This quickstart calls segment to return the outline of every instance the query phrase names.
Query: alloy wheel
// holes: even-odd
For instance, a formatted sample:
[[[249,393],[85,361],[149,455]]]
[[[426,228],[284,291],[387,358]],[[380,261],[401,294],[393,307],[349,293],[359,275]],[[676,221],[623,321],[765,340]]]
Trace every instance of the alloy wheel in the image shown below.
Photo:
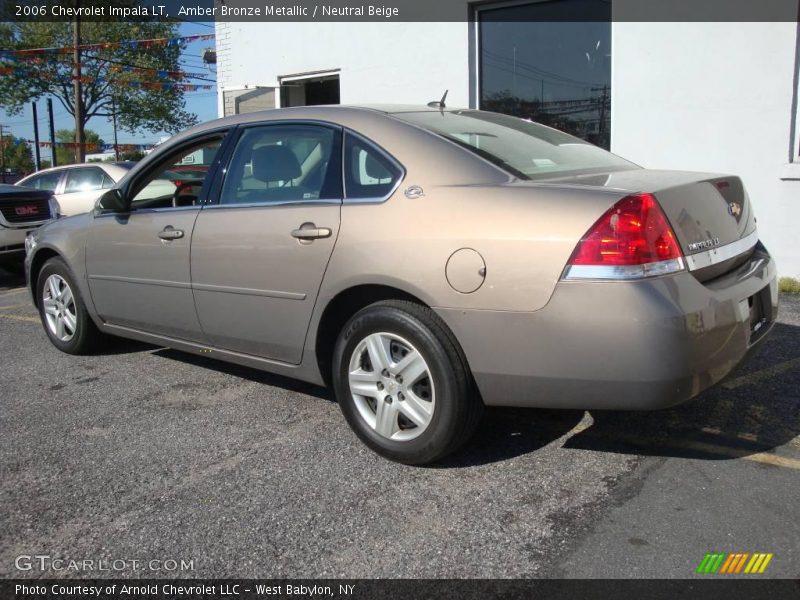
[[[360,416],[380,436],[397,441],[408,441],[416,438],[424,432],[430,424],[435,410],[435,391],[430,368],[421,353],[406,339],[392,333],[381,332],[368,335],[355,348],[351,356],[348,372],[349,389]]]
[[[43,308],[47,326],[51,334],[55,336],[60,342],[69,342],[75,334],[77,327],[77,312],[72,291],[64,278],[56,274],[52,274],[46,280],[43,289],[42,296]]]

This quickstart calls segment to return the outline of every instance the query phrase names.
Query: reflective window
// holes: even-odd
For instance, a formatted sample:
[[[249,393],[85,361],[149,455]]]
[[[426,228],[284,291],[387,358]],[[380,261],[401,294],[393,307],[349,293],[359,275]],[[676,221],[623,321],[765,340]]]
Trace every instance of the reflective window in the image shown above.
[[[610,148],[611,70],[611,2],[595,0],[556,0],[480,10],[478,14],[479,26],[480,108],[532,120],[564,131],[606,149]]]
[[[366,198],[383,198],[391,192],[402,173],[399,168],[380,151],[373,146],[352,135],[347,135],[345,145],[345,186],[347,198],[361,199]]]
[[[270,125],[246,129],[237,143],[227,171],[220,198],[220,204],[238,204],[313,201],[327,199],[341,199],[341,178],[339,174],[339,159],[340,151],[336,132],[331,128],[309,125]]]
[[[26,187],[42,190],[55,191],[62,174],[61,172],[47,172],[33,177],[23,184]]]
[[[105,174],[101,169],[92,167],[93,168],[77,168],[68,170],[65,186],[64,193],[71,193],[92,191],[102,189]]]

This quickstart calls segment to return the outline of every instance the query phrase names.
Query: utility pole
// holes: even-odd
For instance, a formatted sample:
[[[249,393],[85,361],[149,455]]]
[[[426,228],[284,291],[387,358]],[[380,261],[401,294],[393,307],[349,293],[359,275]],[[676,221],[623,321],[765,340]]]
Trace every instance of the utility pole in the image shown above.
[[[54,125],[53,105],[51,98],[47,98],[47,107],[49,122],[49,135],[51,147],[51,167],[57,167],[55,132]]]
[[[4,134],[3,132],[4,126],[0,123],[0,173],[2,173],[1,178],[2,176],[1,182],[5,183],[6,180],[5,145],[6,147]]]
[[[117,131],[116,110],[115,98],[112,93],[112,113],[113,131],[114,145],[115,161],[119,161],[120,159],[118,147]]]
[[[602,90],[601,102],[600,111],[600,119],[598,128],[601,142],[605,141],[606,128],[605,127],[606,109],[609,98],[608,86],[604,84]]]
[[[73,88],[74,94],[75,136],[75,163],[83,163],[85,159],[85,137],[83,127],[83,112],[80,53],[80,19],[76,15],[73,25],[73,55],[74,77]],[[76,9],[79,8],[79,0],[76,0]]]
[[[41,169],[41,162],[39,144],[39,137],[38,120],[37,107],[36,102],[31,102],[33,123],[34,139],[34,147],[35,169],[37,171]]]
[[[608,85],[604,84],[601,88],[596,87],[590,88],[590,91],[601,91],[602,93],[600,97],[596,99],[598,103],[599,118],[598,129],[598,145],[605,147],[605,143],[606,129],[605,124],[607,108],[610,103],[610,95]]]

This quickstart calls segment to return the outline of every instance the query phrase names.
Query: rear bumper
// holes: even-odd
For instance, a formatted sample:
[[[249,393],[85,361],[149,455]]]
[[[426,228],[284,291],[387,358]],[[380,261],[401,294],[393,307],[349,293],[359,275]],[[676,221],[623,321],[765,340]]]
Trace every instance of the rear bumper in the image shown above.
[[[560,282],[547,306],[533,313],[436,309],[460,341],[486,405],[584,409],[650,410],[668,407],[686,401],[722,379],[765,339],[777,316],[778,293],[775,263],[760,244],[750,262],[723,276],[703,284],[688,272],[635,282]],[[753,332],[752,302],[762,307],[763,323]]]

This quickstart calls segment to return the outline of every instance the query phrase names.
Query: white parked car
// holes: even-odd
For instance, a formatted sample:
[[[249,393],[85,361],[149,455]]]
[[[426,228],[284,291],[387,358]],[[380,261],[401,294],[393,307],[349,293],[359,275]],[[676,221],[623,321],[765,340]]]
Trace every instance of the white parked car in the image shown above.
[[[89,163],[60,166],[38,171],[18,181],[15,185],[41,190],[49,191],[54,194],[60,208],[59,215],[68,216],[84,213],[92,210],[96,202],[105,191],[115,186],[130,170],[137,163],[125,161],[112,163]],[[157,179],[148,186],[148,193],[154,197],[173,195],[176,189],[176,182],[170,179]],[[175,179],[181,179],[176,174]]]

